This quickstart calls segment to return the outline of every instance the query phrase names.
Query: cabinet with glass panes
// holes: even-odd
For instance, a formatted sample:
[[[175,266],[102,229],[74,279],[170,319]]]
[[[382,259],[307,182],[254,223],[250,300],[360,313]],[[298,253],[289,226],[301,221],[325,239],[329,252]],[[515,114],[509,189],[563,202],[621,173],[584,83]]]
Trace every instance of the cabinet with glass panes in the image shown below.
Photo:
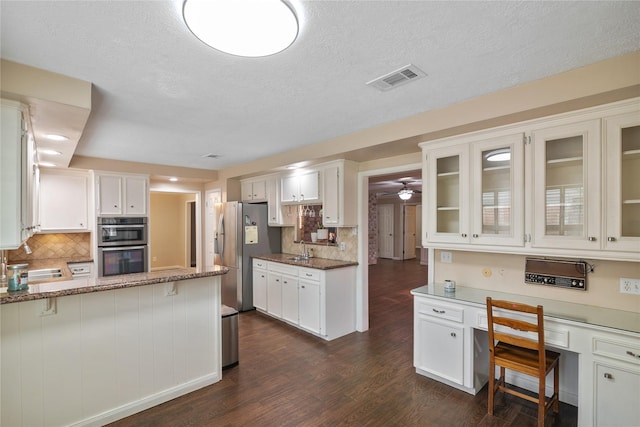
[[[533,235],[532,246],[571,249],[598,249],[600,244],[600,120],[590,120],[532,131],[532,140],[534,155],[534,196]]]
[[[426,223],[426,241],[473,244],[523,246],[523,135],[521,133],[482,139],[470,139],[458,140],[456,145],[434,146],[424,146],[427,162],[426,175],[428,188],[427,203],[428,219]]]
[[[606,190],[606,198],[604,206],[606,211],[606,217],[604,225],[604,244],[606,249],[620,251],[638,251],[640,247],[640,112],[636,111],[605,118],[603,122],[605,139],[606,170],[605,174]]]

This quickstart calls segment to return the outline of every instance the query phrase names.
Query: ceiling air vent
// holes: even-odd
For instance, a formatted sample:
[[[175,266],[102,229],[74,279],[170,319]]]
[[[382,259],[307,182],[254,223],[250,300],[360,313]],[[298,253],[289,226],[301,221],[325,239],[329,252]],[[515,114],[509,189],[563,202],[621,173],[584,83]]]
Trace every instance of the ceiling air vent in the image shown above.
[[[366,84],[374,87],[382,91],[386,91],[388,90],[418,79],[424,77],[426,74],[414,65],[410,64],[399,69],[368,82]]]

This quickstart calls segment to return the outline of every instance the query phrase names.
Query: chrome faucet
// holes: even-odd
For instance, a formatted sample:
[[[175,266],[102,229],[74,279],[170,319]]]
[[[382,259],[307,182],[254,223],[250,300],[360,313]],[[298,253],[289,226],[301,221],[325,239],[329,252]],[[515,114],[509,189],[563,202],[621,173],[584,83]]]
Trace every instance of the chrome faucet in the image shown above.
[[[306,249],[306,244],[304,240],[302,238],[300,241],[303,247],[301,255],[301,258],[307,260],[305,259],[309,259],[309,254]]]

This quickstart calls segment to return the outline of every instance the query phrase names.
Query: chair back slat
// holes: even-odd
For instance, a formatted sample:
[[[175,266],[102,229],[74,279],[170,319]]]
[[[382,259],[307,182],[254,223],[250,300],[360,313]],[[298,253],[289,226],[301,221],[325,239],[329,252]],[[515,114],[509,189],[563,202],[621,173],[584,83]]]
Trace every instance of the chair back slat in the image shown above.
[[[526,338],[496,331],[494,334],[494,339],[498,341],[533,350],[538,350],[538,344],[537,340],[533,340]]]
[[[512,329],[528,332],[538,332],[538,326],[539,325],[525,321],[512,318],[502,317],[498,317],[494,316],[493,319],[494,324],[502,325]]]
[[[487,297],[487,304],[488,326],[490,352],[493,353],[496,342],[503,342],[521,347],[538,351],[539,361],[542,370],[545,365],[544,330],[543,306],[532,306],[524,304],[501,300],[497,300]],[[527,313],[536,315],[536,322],[533,323],[507,316],[512,315],[516,315],[519,313]],[[533,336],[525,337],[515,331],[534,332]],[[500,316],[494,316],[494,308],[501,308]],[[498,325],[502,327],[498,330],[495,329]]]

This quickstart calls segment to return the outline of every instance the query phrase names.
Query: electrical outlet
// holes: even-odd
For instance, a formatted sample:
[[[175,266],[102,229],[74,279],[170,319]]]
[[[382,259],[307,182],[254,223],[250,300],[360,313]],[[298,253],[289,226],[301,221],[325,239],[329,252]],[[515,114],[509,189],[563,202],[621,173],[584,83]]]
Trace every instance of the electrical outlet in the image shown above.
[[[620,278],[620,293],[633,294],[640,295],[640,279],[626,278]]]
[[[440,254],[440,262],[443,263],[452,263],[452,254],[451,252],[441,251]]]
[[[345,251],[346,247],[346,246],[345,242],[340,242],[340,251]]]

